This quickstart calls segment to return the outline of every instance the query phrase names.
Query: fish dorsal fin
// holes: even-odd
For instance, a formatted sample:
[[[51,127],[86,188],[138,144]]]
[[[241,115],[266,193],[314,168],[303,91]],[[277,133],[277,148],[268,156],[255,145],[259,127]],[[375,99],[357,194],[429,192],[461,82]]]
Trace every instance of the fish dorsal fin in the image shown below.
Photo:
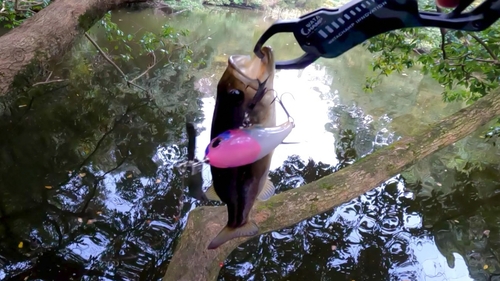
[[[215,191],[213,184],[206,190],[205,194],[208,200],[215,201],[221,201],[221,200]]]
[[[275,194],[275,187],[273,183],[271,182],[270,178],[267,178],[265,183],[262,189],[257,198],[257,200],[261,201],[265,201],[267,200]]]

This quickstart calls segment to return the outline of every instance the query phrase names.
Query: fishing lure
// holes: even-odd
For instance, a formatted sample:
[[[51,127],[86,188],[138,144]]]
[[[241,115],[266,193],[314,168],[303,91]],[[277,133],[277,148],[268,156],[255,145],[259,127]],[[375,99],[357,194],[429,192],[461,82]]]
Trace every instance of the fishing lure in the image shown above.
[[[254,125],[250,127],[246,127],[225,131],[211,141],[205,151],[205,157],[204,161],[212,166],[220,168],[232,168],[250,164],[261,159],[275,149],[291,132],[295,125],[293,118],[291,117],[280,99],[279,102],[286,114],[288,119],[285,123],[275,127],[264,127],[260,125]]]
[[[243,123],[243,127],[249,127],[252,125],[250,119],[250,114],[254,109],[256,105],[260,102],[267,91],[266,84],[269,78],[269,77],[262,82],[260,82],[257,78],[258,86],[258,87],[254,96],[248,105],[245,111],[245,115]]]

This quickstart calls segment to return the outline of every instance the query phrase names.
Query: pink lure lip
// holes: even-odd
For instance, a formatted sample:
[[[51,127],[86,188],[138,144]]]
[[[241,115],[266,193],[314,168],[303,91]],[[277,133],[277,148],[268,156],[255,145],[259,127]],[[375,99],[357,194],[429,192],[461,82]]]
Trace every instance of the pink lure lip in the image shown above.
[[[247,134],[244,130],[230,130],[225,132],[211,142],[207,148],[205,157],[209,160],[209,165],[220,168],[229,168],[242,166],[255,161],[261,151],[261,147],[257,140],[253,139],[251,135]]]

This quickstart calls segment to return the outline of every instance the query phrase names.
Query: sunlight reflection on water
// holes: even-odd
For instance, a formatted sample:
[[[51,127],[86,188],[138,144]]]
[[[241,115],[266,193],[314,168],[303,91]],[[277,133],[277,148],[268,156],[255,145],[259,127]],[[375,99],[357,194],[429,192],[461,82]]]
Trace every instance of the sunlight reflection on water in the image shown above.
[[[115,210],[121,212],[127,212],[133,209],[134,205],[133,202],[124,201],[121,196],[117,194],[116,185],[116,181],[117,183],[121,177],[122,179],[125,175],[125,172],[121,172],[119,173],[106,175],[103,181],[107,192],[107,198],[104,202],[107,208],[111,210]]]
[[[335,139],[333,135],[325,130],[325,124],[329,122],[328,111],[330,106],[333,106],[333,102],[322,98],[321,95],[330,91],[330,86],[316,77],[325,77],[325,71],[324,67],[319,69],[311,67],[301,71],[296,70],[280,71],[275,76],[274,88],[279,97],[282,95],[284,105],[296,122],[296,126],[291,133],[285,140],[287,142],[300,142],[297,144],[284,144],[277,147],[272,158],[271,170],[279,168],[289,156],[294,154],[305,160],[310,158],[327,164],[334,165],[338,163],[335,153]],[[214,96],[203,98],[203,110],[205,118],[201,126],[205,128],[197,138],[196,156],[201,160],[204,156],[204,152],[206,147],[210,141],[210,131],[215,101]],[[276,107],[277,125],[286,121],[286,114],[278,104]],[[212,84],[212,92],[215,93],[216,89],[216,84]],[[209,177],[209,171],[207,171],[207,177]],[[312,108],[316,110],[305,110]],[[317,92],[319,88],[322,92]]]
[[[83,258],[88,260],[92,257],[98,256],[106,250],[106,245],[102,246],[97,244],[92,240],[98,239],[100,235],[103,241],[107,241],[107,238],[96,232],[96,235],[92,237],[92,239],[88,236],[81,237],[79,241],[71,244],[66,247],[77,255],[81,256]]]

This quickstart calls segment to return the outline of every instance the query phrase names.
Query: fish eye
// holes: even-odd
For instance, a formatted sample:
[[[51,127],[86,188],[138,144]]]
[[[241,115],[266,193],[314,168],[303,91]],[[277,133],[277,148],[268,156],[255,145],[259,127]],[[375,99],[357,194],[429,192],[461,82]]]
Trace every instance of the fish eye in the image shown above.
[[[242,92],[240,90],[236,89],[230,89],[228,93],[233,96],[237,96],[242,95]]]
[[[228,93],[230,99],[238,106],[242,104],[244,100],[244,93],[241,91],[237,89],[230,89]]]
[[[218,147],[221,141],[220,137],[219,139],[218,137],[217,140],[216,138],[212,144],[213,149],[214,148]]]

